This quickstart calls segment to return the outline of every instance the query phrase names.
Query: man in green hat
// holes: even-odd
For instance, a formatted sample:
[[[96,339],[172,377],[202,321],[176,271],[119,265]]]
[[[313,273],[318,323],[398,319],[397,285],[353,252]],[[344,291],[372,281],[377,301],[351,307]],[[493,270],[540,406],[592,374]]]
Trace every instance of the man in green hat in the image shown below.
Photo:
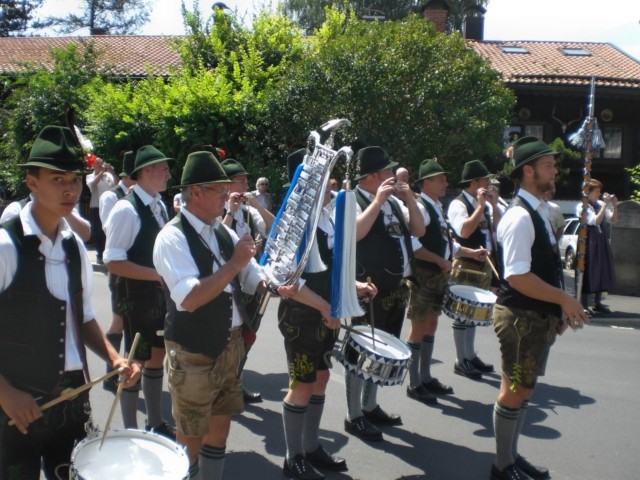
[[[493,325],[499,340],[502,360],[501,384],[493,415],[496,444],[496,458],[489,477],[493,480],[540,479],[549,478],[548,469],[534,466],[518,453],[518,439],[524,423],[529,400],[540,375],[544,375],[548,355],[557,333],[561,333],[567,324],[573,329],[580,328],[589,320],[580,303],[561,288],[562,269],[555,240],[548,216],[548,206],[544,200],[544,194],[554,186],[557,171],[554,157],[557,153],[542,141],[534,137],[524,137],[513,143],[515,167],[511,175],[520,188],[510,207],[501,221],[497,233],[504,252],[504,278],[493,313]]]
[[[455,241],[439,199],[445,195],[448,184],[446,177],[447,173],[436,159],[428,159],[421,163],[417,183],[422,191],[417,201],[422,210],[426,229],[425,235],[414,241],[414,253],[416,260],[415,282],[411,282],[410,302],[407,317],[412,321],[406,342],[410,349],[412,360],[409,366],[409,385],[406,392],[409,397],[427,404],[437,404],[437,395],[453,394],[453,388],[443,384],[436,378],[431,376],[430,367],[434,348],[435,334],[454,257],[466,257],[480,261],[484,260],[485,251],[481,249],[470,249],[462,246]]]
[[[122,156],[122,160],[123,166],[122,171],[119,175],[120,179],[119,183],[114,187],[101,195],[99,201],[99,213],[102,227],[105,231],[105,239],[106,237],[106,225],[108,217],[115,203],[129,193],[130,188],[136,183],[129,177],[134,168],[135,154],[133,151],[125,151]],[[116,283],[117,278],[116,274],[108,273],[111,299],[112,318],[106,333],[107,338],[117,351],[119,352],[123,335],[123,327],[122,318],[119,312]],[[117,382],[113,377],[104,381],[103,385],[106,390],[116,393],[117,386]],[[110,367],[107,363],[107,374],[109,371]]]
[[[82,192],[84,168],[78,143],[68,128],[47,125],[40,133],[33,144],[28,161],[20,166],[26,169],[25,183],[34,197],[13,219],[0,224],[0,309],[2,316],[0,323],[0,469],[0,478],[39,479],[42,467],[47,478],[67,477],[71,454],[75,444],[86,436],[85,427],[90,411],[88,391],[41,412],[40,405],[60,396],[62,391],[83,386],[89,379],[85,346],[116,368],[124,368],[126,386],[133,385],[139,378],[138,366],[128,367],[126,362],[106,340],[96,320],[91,302],[92,268],[83,242],[73,234],[64,218],[71,214]]]
[[[461,245],[471,249],[486,249],[496,259],[497,245],[495,238],[495,227],[500,220],[499,209],[488,200],[491,174],[480,160],[471,160],[464,165],[460,185],[463,189],[459,196],[452,200],[448,209],[448,217],[456,239]],[[454,366],[454,373],[472,379],[479,379],[483,373],[493,372],[493,366],[482,361],[475,351],[475,340],[476,326],[456,319],[452,324],[453,334],[456,351],[456,362]],[[488,255],[485,260],[479,261],[469,258],[456,258],[453,263],[453,267],[451,275],[455,283],[486,289],[491,287],[493,273]],[[495,202],[497,198],[490,196]]]
[[[117,286],[119,290],[120,312],[123,318],[126,351],[130,350],[135,333],[142,334],[133,358],[143,364],[142,384],[122,390],[121,409],[125,428],[137,429],[137,406],[140,386],[144,393],[147,416],[146,429],[175,439],[175,430],[162,417],[163,360],[165,355],[164,340],[157,332],[162,331],[166,306],[159,276],[153,264],[152,253],[155,238],[168,219],[168,215],[160,193],[165,191],[170,177],[170,166],[176,161],[167,157],[153,145],[146,145],[137,150],[130,177],[137,182],[126,196],[116,202],[107,219],[105,259],[109,272],[118,276]]]
[[[190,476],[211,480],[222,478],[227,440],[232,416],[243,411],[242,377],[237,374],[245,354],[244,332],[247,320],[241,293],[255,294],[257,289],[265,289],[261,270],[254,258],[257,246],[249,233],[240,237],[220,222],[231,183],[221,165],[211,152],[193,152],[187,158],[180,185],[184,202],[180,212],[158,235],[153,252],[154,264],[163,281],[169,305],[164,332],[166,347],[169,352],[169,381],[173,413],[176,420],[178,442],[186,446],[191,465]],[[339,321],[330,316],[328,303],[305,286],[296,292],[296,286],[278,288],[280,296],[294,298],[319,310],[325,321],[334,324]]]
[[[357,203],[356,232],[356,262],[357,280],[364,282],[371,281],[378,288],[378,293],[372,301],[372,306],[365,316],[352,321],[371,324],[378,328],[399,338],[401,332],[408,296],[406,281],[414,272],[414,261],[411,237],[424,235],[425,230],[423,217],[417,205],[416,200],[408,184],[396,181],[392,169],[398,165],[390,159],[387,153],[379,145],[358,149],[357,158],[360,167],[356,180],[360,180],[355,193]],[[377,402],[377,386],[360,378],[356,374],[346,371],[345,378],[348,411],[345,426],[346,431],[368,441],[380,441],[384,437],[376,425],[398,425],[403,423],[398,415],[385,412]]]

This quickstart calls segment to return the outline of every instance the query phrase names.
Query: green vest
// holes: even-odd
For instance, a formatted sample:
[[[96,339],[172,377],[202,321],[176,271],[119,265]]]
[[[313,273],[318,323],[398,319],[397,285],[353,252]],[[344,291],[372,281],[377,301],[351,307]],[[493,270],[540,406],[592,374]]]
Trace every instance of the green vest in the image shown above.
[[[67,302],[56,298],[49,291],[46,281],[44,259],[39,250],[40,240],[34,235],[25,236],[20,218],[16,217],[1,225],[8,232],[17,250],[18,268],[10,286],[0,294],[0,373],[16,388],[36,394],[52,394],[65,368],[66,312]],[[84,318],[80,252],[74,236],[62,240],[62,244],[68,260],[69,290],[77,328],[80,334]],[[78,347],[86,371],[86,355],[81,337]]]
[[[229,333],[232,323],[232,294],[223,291],[216,298],[192,312],[178,311],[167,287],[163,280],[163,286],[167,303],[167,314],[165,318],[164,337],[168,340],[173,341],[182,345],[191,351],[215,358],[224,350],[228,341]],[[191,254],[198,268],[200,280],[213,274],[213,265],[215,261],[215,256],[189,222],[182,214],[178,213],[169,223],[184,234]],[[227,261],[231,258],[234,248],[232,238],[221,224],[215,232],[222,258]],[[234,288],[240,288],[236,280],[234,278]],[[242,304],[237,307],[242,308]]]
[[[420,195],[419,200],[425,208],[430,218],[429,226],[427,224],[425,235],[419,238],[419,240],[423,247],[443,258],[444,258],[446,251],[448,242],[443,238],[442,231],[438,214],[433,205],[421,196]],[[416,263],[418,267],[426,268],[432,270],[436,269],[440,272],[440,268],[434,263],[419,259],[416,259]]]
[[[127,252],[127,259],[132,262],[146,267],[155,268],[153,262],[153,249],[155,240],[161,228],[155,218],[149,205],[145,206],[143,202],[136,193],[133,191],[125,196],[124,200],[129,201],[133,206],[137,213],[141,223],[140,229],[132,245]]]
[[[521,206],[527,211],[532,220],[535,233],[535,238],[531,248],[531,266],[530,271],[552,286],[560,288],[561,283],[562,267],[559,257],[550,241],[544,221],[537,211],[532,208],[523,198],[516,196],[510,206]],[[500,289],[496,303],[514,308],[527,309],[558,316],[562,314],[561,307],[554,303],[546,302],[526,296],[511,287],[506,279],[501,281]]]

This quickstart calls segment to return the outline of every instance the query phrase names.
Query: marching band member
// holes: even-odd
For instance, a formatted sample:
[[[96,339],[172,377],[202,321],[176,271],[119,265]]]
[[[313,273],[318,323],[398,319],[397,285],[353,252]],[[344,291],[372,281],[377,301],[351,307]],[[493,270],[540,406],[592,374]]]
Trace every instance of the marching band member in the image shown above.
[[[229,180],[220,164],[211,152],[192,152],[187,158],[180,185],[184,202],[180,212],[159,234],[153,250],[154,264],[162,279],[167,295],[169,307],[165,322],[164,337],[169,356],[167,362],[173,415],[176,421],[178,442],[186,446],[190,462],[190,477],[210,480],[222,478],[228,437],[232,415],[243,412],[242,376],[237,374],[246,353],[247,320],[241,293],[254,294],[258,289],[265,290],[261,269],[255,261],[256,245],[248,233],[240,237],[219,221],[229,194]],[[321,312],[325,322],[332,326],[337,320],[330,316],[328,303],[304,286],[278,287],[278,294],[315,306]]]
[[[74,445],[86,436],[85,425],[90,415],[89,392],[85,391],[73,399],[64,401],[42,412],[38,405],[58,397],[64,389],[80,387],[86,383],[88,372],[85,346],[89,348],[115,368],[124,367],[125,387],[135,384],[139,377],[139,366],[128,367],[126,360],[117,353],[105,338],[96,320],[91,302],[92,286],[92,268],[83,243],[70,229],[64,218],[70,214],[78,201],[82,190],[84,168],[78,144],[68,128],[49,126],[43,129],[33,144],[28,161],[20,167],[26,168],[25,181],[34,198],[20,211],[18,216],[2,224],[0,230],[0,308],[3,314],[0,325],[0,479],[39,480],[42,467],[47,478],[68,477],[68,468],[59,471],[60,466],[68,466]],[[16,426],[10,426],[7,420],[13,420]]]
[[[137,182],[129,194],[115,204],[107,220],[105,259],[109,272],[118,276],[120,302],[120,312],[123,318],[126,352],[130,348],[136,333],[142,333],[134,357],[143,364],[142,385],[147,413],[146,430],[151,430],[175,440],[175,429],[163,419],[161,405],[163,377],[164,341],[157,331],[162,331],[166,306],[159,275],[153,265],[152,252],[155,239],[168,217],[160,192],[164,191],[170,177],[170,167],[176,160],[167,157],[152,145],[146,145],[137,150],[133,168],[130,177]],[[123,390],[121,400],[121,409],[125,428],[137,428],[137,406],[140,384]]]
[[[356,153],[360,167],[357,179],[359,183],[355,194],[357,202],[356,240],[357,280],[366,281],[369,276],[380,292],[373,300],[368,312],[362,317],[352,319],[355,322],[372,324],[376,327],[399,338],[401,332],[408,295],[408,288],[404,280],[414,273],[414,261],[411,235],[419,237],[425,234],[424,220],[409,185],[395,180],[392,170],[397,165],[380,146],[363,147]],[[400,416],[385,412],[377,402],[377,386],[360,378],[354,373],[345,371],[345,381],[348,409],[348,416],[345,420],[345,430],[365,440],[377,441],[382,440],[382,432],[373,424],[386,425],[398,425],[402,423]]]
[[[341,471],[347,469],[346,461],[328,453],[319,442],[319,429],[325,402],[325,394],[330,375],[328,360],[339,334],[340,322],[326,322],[318,310],[291,299],[281,301],[278,312],[279,328],[283,336],[289,371],[289,389],[283,401],[283,421],[287,451],[284,467],[284,472],[292,477],[305,480],[319,480],[325,477],[313,467]],[[316,273],[303,273],[302,277],[306,280],[305,285],[329,303],[331,299],[331,285],[335,228],[332,216],[332,190],[327,186],[322,202],[323,206],[316,232],[316,238],[321,258],[327,269]],[[302,162],[306,149],[300,149],[289,156],[287,160],[290,182],[297,166]],[[356,287],[360,295],[375,296],[375,286],[356,281]]]
[[[495,228],[499,221],[499,209],[490,201],[497,202],[497,197],[488,195],[491,174],[480,160],[471,160],[464,165],[460,184],[464,190],[451,202],[448,209],[448,218],[453,229],[456,239],[461,245],[471,249],[486,248],[496,259],[497,245],[495,238]],[[483,373],[489,373],[494,371],[493,365],[483,362],[478,356],[475,350],[475,340],[476,326],[455,320],[452,325],[454,342],[456,350],[456,362],[454,366],[454,373],[472,379],[479,379]],[[458,258],[454,260],[451,275],[455,283],[489,289],[492,284],[492,268],[487,260],[479,261],[469,258]],[[468,273],[462,270],[479,272],[476,274]]]
[[[418,202],[424,209],[425,234],[414,242],[414,253],[416,260],[415,282],[411,282],[410,303],[407,316],[411,321],[410,329],[406,342],[411,351],[411,361],[409,365],[409,385],[406,392],[409,397],[427,404],[437,404],[437,395],[454,394],[453,387],[443,384],[436,378],[431,376],[430,366],[433,354],[438,318],[442,311],[442,305],[454,257],[461,256],[483,261],[486,252],[482,249],[473,250],[459,245],[454,239],[439,199],[445,195],[448,184],[445,171],[435,158],[421,162],[417,183],[421,186],[421,192]]]
[[[514,169],[511,176],[521,187],[498,227],[498,240],[503,247],[504,257],[504,278],[493,313],[493,323],[500,345],[502,364],[501,384],[493,415],[496,446],[496,458],[491,470],[490,479],[497,480],[545,479],[549,477],[549,470],[531,464],[517,452],[518,439],[524,423],[528,403],[540,375],[544,375],[550,347],[555,342],[556,334],[565,327],[564,314],[571,328],[581,328],[588,319],[580,303],[561,288],[562,267],[557,252],[557,247],[548,216],[548,205],[543,199],[544,193],[553,187],[557,173],[554,155],[558,154],[536,137],[524,137],[514,142]]]

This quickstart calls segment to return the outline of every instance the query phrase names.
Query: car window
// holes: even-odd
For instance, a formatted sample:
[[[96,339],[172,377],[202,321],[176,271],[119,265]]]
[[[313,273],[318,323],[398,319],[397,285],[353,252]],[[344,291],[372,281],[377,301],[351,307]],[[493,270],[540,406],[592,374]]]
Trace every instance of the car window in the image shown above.
[[[580,220],[578,219],[569,219],[571,220],[567,220],[567,222],[565,226],[563,234],[566,235],[572,235],[576,234],[577,230],[578,229],[580,224]]]

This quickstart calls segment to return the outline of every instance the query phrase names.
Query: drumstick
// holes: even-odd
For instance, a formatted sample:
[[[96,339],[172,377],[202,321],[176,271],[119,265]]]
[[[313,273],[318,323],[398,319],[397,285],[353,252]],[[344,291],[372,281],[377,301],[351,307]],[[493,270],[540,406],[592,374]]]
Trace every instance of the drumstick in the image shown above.
[[[467,269],[466,269],[459,267],[457,267],[453,268],[457,271],[464,272],[462,273],[474,274],[482,276],[486,276],[486,274],[485,272]]]
[[[493,272],[500,281],[500,276],[494,265],[491,260],[489,256],[487,256],[485,257],[489,264]]]
[[[372,342],[376,341],[381,344],[385,346],[389,345],[383,341],[379,339],[376,340],[375,337],[373,337],[367,334],[344,324],[341,324],[340,327],[341,328],[351,333],[359,335],[370,340],[372,340]]]
[[[65,390],[56,398],[40,406],[40,410],[43,411],[64,401],[74,398],[81,393],[89,389],[93,386],[117,374],[121,373],[125,369],[121,368],[114,370],[103,376],[74,389],[69,389]],[[15,425],[15,421],[10,420],[8,424],[10,426]]]
[[[369,301],[369,306],[370,322],[371,328],[372,344],[374,351],[375,349],[375,339],[374,326],[375,328],[374,321],[373,301],[371,298]],[[371,284],[371,277],[367,277],[367,284],[370,288]]]
[[[121,396],[124,383],[124,381],[120,381],[118,385],[117,391],[106,423],[105,428],[98,450],[102,448],[111,424],[115,410]],[[127,366],[131,365],[140,337],[139,331],[135,336],[127,359]]]

